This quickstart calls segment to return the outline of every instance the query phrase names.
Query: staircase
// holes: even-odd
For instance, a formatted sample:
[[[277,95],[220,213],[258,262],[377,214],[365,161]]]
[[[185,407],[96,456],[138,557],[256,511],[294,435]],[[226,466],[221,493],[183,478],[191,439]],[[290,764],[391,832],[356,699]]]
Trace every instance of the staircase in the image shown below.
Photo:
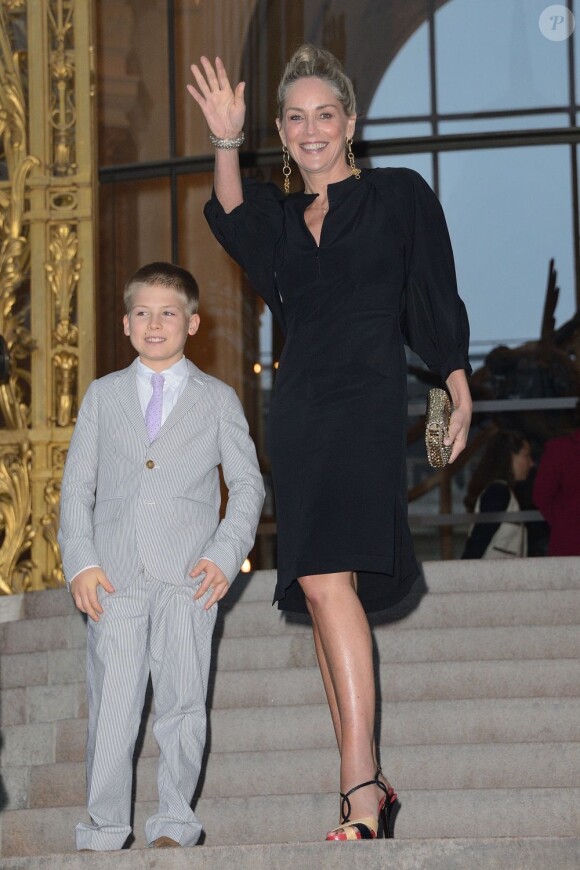
[[[425,577],[405,602],[373,622],[377,667],[380,671],[379,728],[383,768],[399,792],[401,803],[395,824],[395,842],[327,845],[321,841],[337,814],[338,757],[308,625],[301,617],[285,617],[270,606],[274,580],[270,571],[239,577],[220,611],[216,629],[207,761],[195,809],[206,829],[205,846],[194,853],[201,868],[223,867],[235,860],[237,870],[247,868],[326,867],[469,868],[578,868],[580,862],[580,558],[425,563]],[[155,803],[156,748],[148,720],[144,722],[136,779],[135,842],[130,852],[74,854],[74,826],[84,815],[84,746],[86,733],[84,671],[85,624],[65,589],[0,599],[0,633],[3,749],[2,776],[7,801],[3,814],[0,868],[171,867],[191,866],[191,851],[144,851],[143,822]]]

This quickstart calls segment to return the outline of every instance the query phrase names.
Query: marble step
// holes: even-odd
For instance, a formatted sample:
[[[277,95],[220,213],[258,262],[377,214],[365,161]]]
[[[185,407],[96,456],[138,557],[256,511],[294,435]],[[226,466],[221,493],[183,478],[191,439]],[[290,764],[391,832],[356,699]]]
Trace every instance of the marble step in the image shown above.
[[[384,769],[402,797],[409,790],[496,789],[505,786],[506,770],[511,788],[572,788],[577,786],[580,767],[580,742],[574,743],[524,743],[381,747]],[[206,758],[198,791],[203,798],[225,798],[244,795],[248,796],[321,793],[333,794],[337,786],[338,757],[336,749],[297,749],[290,750],[213,753]],[[9,799],[7,809],[20,809],[80,805],[85,801],[85,767],[83,761],[32,766],[4,766],[2,776]],[[157,757],[147,756],[139,758],[136,781],[136,800],[153,802],[157,794]]]
[[[552,557],[548,558],[513,560],[463,560],[428,562],[423,564],[424,578],[417,581],[414,591],[423,593],[427,588],[431,594],[454,592],[467,592],[555,590],[570,590],[580,588],[580,557]],[[12,596],[0,596],[0,643],[2,623],[26,619],[44,620],[56,616],[68,616],[76,611],[67,588],[47,590]],[[252,602],[259,601],[271,603],[275,584],[275,571],[267,570],[239,575],[223,603],[230,602],[232,606],[238,601]],[[60,642],[66,642],[66,638],[62,637]]]
[[[523,661],[453,662],[398,664],[381,665],[379,673],[379,690],[381,701],[386,702],[481,698],[580,697],[580,660],[565,659],[558,661],[545,660]],[[323,704],[325,697],[318,667],[309,668],[269,669],[241,671],[217,671],[210,692],[212,710],[263,706]]]
[[[549,626],[578,624],[580,620],[580,590],[559,590],[550,592],[454,593],[426,596],[420,601],[413,601],[418,607],[403,618],[392,622],[380,623],[377,617],[371,618],[375,637],[403,630],[457,628]],[[86,627],[83,617],[74,610],[69,615],[48,617],[44,620],[26,620],[0,625],[0,653],[2,657],[1,685],[9,685],[9,675],[18,665],[18,660],[10,661],[9,656],[51,652],[58,667],[57,653],[84,649],[86,642]],[[310,635],[310,626],[306,618],[282,615],[265,602],[246,603],[242,601],[229,610],[223,608],[219,616],[214,636],[216,645],[230,637],[277,637]]]
[[[580,557],[515,560],[484,560],[440,562],[428,562],[423,565],[426,581],[419,579],[410,598],[420,598],[429,589],[429,597],[440,594],[468,592],[472,593],[534,591],[571,591],[580,589]],[[83,641],[83,624],[62,620],[51,621],[58,617],[79,616],[68,590],[63,588],[12,596],[0,596],[0,652],[33,652],[39,649],[58,649],[81,645]],[[224,617],[239,603],[262,603],[268,605],[264,612],[280,615],[276,608],[271,607],[275,576],[275,571],[257,571],[251,574],[240,574],[222,605]],[[24,631],[12,624],[24,620],[32,622]],[[391,617],[396,616],[398,609],[394,608],[386,614]]]
[[[417,627],[398,630],[396,625],[380,626],[373,629],[376,656],[383,662],[410,663],[420,661],[468,661],[519,658],[526,659],[578,658],[580,654],[580,632],[577,624],[484,625],[470,626]],[[85,625],[78,614],[67,617],[57,616],[38,623],[39,631],[34,631],[36,620],[2,626],[4,633],[0,663],[0,685],[4,690],[28,687],[58,685],[83,682],[85,678]],[[269,632],[272,624],[279,627],[276,634],[220,637],[219,625],[214,636],[214,653],[213,668],[221,671],[316,666],[316,661],[309,626],[289,627],[275,614],[267,614],[274,618],[266,620]],[[554,620],[554,607],[542,610],[541,603],[538,618]],[[562,614],[564,619],[578,621],[577,611],[573,609]],[[69,645],[76,641],[76,647],[62,647],[63,637]],[[239,604],[238,611],[243,607],[252,610],[252,605]],[[549,597],[570,593],[544,593]],[[237,615],[234,610],[226,619],[231,620]],[[469,610],[480,620],[482,615]],[[26,646],[33,646],[33,651],[25,651]]]
[[[553,626],[486,626],[463,628],[420,628],[397,632],[391,631],[389,626],[373,629],[375,656],[384,664],[409,664],[417,662],[467,662],[518,659],[567,659],[580,658],[580,629],[576,624]],[[315,667],[317,663],[311,636],[309,631],[306,636],[282,633],[278,636],[223,638],[216,639],[213,666],[221,671],[238,671],[267,668]]]
[[[415,591],[423,591],[427,588],[433,594],[452,592],[491,591],[524,591],[558,589],[580,589],[580,557],[552,557],[520,560],[462,560],[427,562],[423,563],[423,579],[417,580]],[[276,571],[265,570],[246,575],[239,575],[224,601],[263,601],[271,603],[276,582]]]
[[[414,745],[550,742],[580,742],[580,698],[545,698],[503,699],[484,699],[384,702],[379,709],[380,742],[391,747]],[[327,706],[322,704],[292,707],[248,708],[214,710],[210,711],[207,750],[218,753],[302,749],[334,748],[335,741]],[[36,765],[84,760],[87,724],[85,719],[77,718],[52,722],[7,726],[3,730],[3,765]],[[157,751],[149,720],[144,730],[143,755],[155,755]]]
[[[390,631],[404,631],[414,628],[476,627],[484,626],[559,625],[578,624],[580,609],[580,588],[576,590],[566,590],[499,592],[451,592],[443,594],[428,594],[421,598],[408,597],[402,605],[390,609],[388,627]],[[217,636],[236,637],[267,635],[277,635],[287,632],[310,632],[310,627],[306,622],[286,616],[271,608],[267,602],[249,602],[239,601],[225,616],[222,631],[216,626]],[[371,622],[378,627],[378,617]]]
[[[388,867],[404,870],[465,870],[470,867],[479,870],[542,870],[548,866],[553,870],[575,870],[580,864],[580,839],[571,837],[525,838],[507,837],[494,839],[383,840],[365,842],[333,844],[321,843],[295,843],[231,846],[199,846],[194,849],[162,850],[135,849],[113,853],[77,853],[0,859],[0,870],[139,870],[189,870],[193,867],[203,870],[220,870],[232,866],[239,870],[334,870],[343,866],[351,870],[383,870]],[[337,858],[336,848],[341,850]]]
[[[580,659],[564,659],[556,660],[511,660],[392,663],[380,665],[379,693],[382,702],[483,698],[570,697],[580,696]],[[211,674],[208,701],[212,709],[323,704],[325,699],[320,673],[316,666],[295,668],[253,669],[241,671],[229,671],[221,668]],[[79,682],[9,689],[4,689],[2,725],[10,725],[51,721],[86,716],[86,684]]]
[[[401,840],[441,838],[481,838],[493,833],[495,837],[580,837],[580,788],[521,789],[508,787],[499,789],[417,790],[404,792],[395,822],[395,837]],[[316,793],[200,799],[195,806],[196,813],[204,825],[206,846],[261,843],[289,843],[299,837],[301,842],[321,842],[327,830],[338,820],[337,795]],[[83,807],[67,807],[8,811],[3,814],[2,841],[2,856],[73,852],[74,848],[74,827],[78,821],[87,818]],[[154,802],[138,802],[135,808],[135,847],[145,847],[143,832],[145,818],[157,809]],[[342,844],[325,844],[329,848],[340,848]]]

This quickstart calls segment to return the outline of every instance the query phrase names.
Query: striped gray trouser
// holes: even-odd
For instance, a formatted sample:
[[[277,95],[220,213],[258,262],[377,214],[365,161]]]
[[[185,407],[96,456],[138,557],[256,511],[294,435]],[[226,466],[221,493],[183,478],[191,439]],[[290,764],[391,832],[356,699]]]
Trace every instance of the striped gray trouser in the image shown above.
[[[195,845],[201,833],[201,825],[190,806],[199,775],[206,736],[206,697],[211,651],[211,640],[218,605],[204,611],[205,596],[197,602],[192,599],[196,586],[174,586],[141,576],[128,589],[109,594],[98,588],[104,612],[96,623],[89,619],[87,651],[87,685],[89,714],[87,752],[87,802],[92,824],[80,823],[76,829],[76,849],[119,850],[131,832],[130,822],[134,748],[140,724],[149,672],[152,678],[154,701],[154,733],[160,752],[157,781],[159,797],[158,811],[146,821],[145,834],[149,843],[161,836],[169,836],[184,846]]]

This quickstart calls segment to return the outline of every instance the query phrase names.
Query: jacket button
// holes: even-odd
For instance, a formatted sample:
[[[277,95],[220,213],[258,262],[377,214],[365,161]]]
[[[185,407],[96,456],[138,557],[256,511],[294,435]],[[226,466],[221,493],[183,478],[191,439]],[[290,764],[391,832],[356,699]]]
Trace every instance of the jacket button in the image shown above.
[[[152,459],[148,459],[145,464],[148,469],[152,469],[155,467],[155,463]]]

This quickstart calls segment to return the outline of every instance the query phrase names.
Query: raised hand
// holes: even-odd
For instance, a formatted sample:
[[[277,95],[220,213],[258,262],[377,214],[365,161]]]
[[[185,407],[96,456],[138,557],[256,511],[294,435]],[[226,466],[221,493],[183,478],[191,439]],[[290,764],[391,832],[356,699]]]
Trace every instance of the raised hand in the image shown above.
[[[244,96],[245,82],[240,82],[233,90],[230,84],[224,64],[218,56],[215,60],[215,70],[208,58],[202,56],[200,60],[203,71],[196,63],[190,67],[197,84],[197,88],[190,84],[187,85],[188,91],[200,106],[211,132],[219,138],[234,138],[242,131],[245,117],[245,108]]]

